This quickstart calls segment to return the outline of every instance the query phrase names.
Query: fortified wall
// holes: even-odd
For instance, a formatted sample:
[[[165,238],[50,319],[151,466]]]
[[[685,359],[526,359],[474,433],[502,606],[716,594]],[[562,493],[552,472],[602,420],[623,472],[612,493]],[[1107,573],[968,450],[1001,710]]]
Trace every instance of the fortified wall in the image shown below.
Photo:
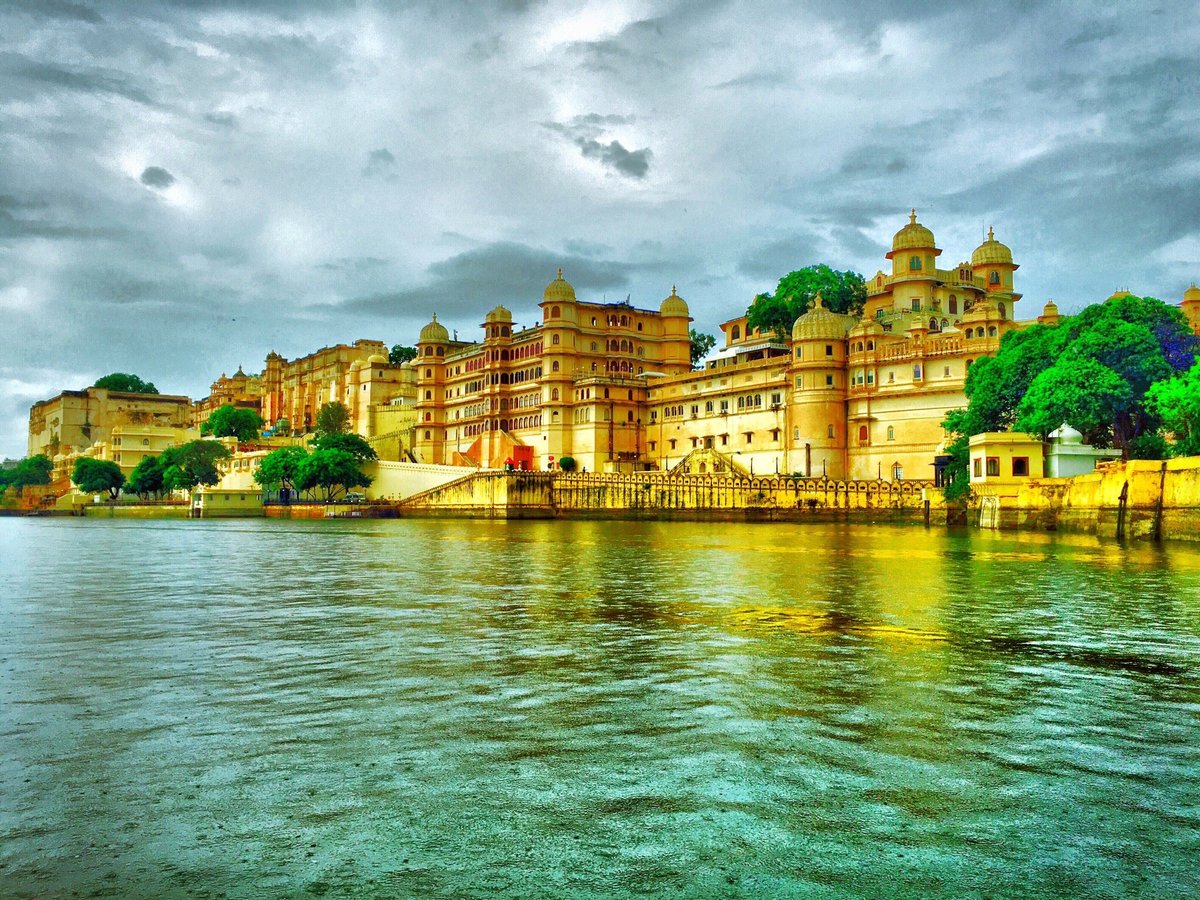
[[[749,478],[736,476],[651,473],[620,474],[610,473],[507,472],[479,471],[440,487],[418,494],[399,504],[400,515],[414,515],[513,518],[614,518],[776,520],[859,518],[865,520],[917,521],[925,515],[924,491],[932,482],[842,481],[780,477]]]
[[[1007,496],[976,486],[973,511],[980,527],[1078,531],[1109,538],[1200,540],[1200,457],[1186,457],[1162,461],[1132,461],[1111,464],[1094,473],[1066,478],[1030,479]]]

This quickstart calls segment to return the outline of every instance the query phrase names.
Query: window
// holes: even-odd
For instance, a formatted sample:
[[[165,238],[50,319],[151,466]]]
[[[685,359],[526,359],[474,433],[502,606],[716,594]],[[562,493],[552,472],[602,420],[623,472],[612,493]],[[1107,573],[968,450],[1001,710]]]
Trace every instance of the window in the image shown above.
[[[556,318],[560,317],[560,307],[556,305],[551,308],[551,317]]]
[[[982,477],[982,460],[976,457],[973,461],[973,477],[978,478]]]
[[[919,271],[921,268],[921,262],[920,257],[916,256],[912,256],[910,259],[909,264],[910,271]]]
[[[797,346],[795,352],[795,357],[798,359],[802,358],[802,347]]]
[[[597,352],[598,350],[598,346],[597,342],[593,341],[594,342],[591,342],[590,348],[592,352]]]
[[[1003,303],[998,303],[998,311],[1001,318],[1004,319],[1006,318],[1006,305]]]
[[[833,356],[833,345],[828,343],[825,347],[825,354],[828,358]]]
[[[999,273],[996,271],[992,271],[989,276],[989,284],[994,285],[1000,285],[1000,280]]]
[[[672,450],[676,449],[676,443],[677,443],[675,439],[671,439],[669,442],[670,446],[671,451]]]
[[[554,387],[551,391],[551,395],[550,399],[553,401],[559,401],[559,389]]]
[[[913,376],[914,380],[921,380],[922,376],[922,370],[920,365],[913,365]]]
[[[560,364],[558,360],[553,360],[551,367],[551,372],[558,372],[560,369]]]
[[[888,441],[895,441],[895,431],[893,426],[888,426],[887,430],[886,435]]]
[[[921,302],[919,298],[912,298],[910,302],[912,311],[916,312],[921,310]]]
[[[833,375],[826,375],[826,387],[834,387],[834,380]]]
[[[740,339],[741,334],[739,326],[735,325],[731,328],[730,337],[731,341],[736,341]]]
[[[708,401],[705,405],[705,414],[712,414],[714,410],[714,405],[712,401]]]
[[[902,465],[898,462],[894,462],[892,466],[892,478],[896,481],[902,480],[903,476],[903,470]]]
[[[859,442],[867,442],[869,438],[868,426],[862,425],[859,429]]]
[[[559,345],[560,341],[560,337],[558,334],[554,334],[551,341],[552,345]]]
[[[827,427],[827,437],[831,439],[835,437],[834,426],[830,423]]]
[[[1012,460],[1012,473],[1013,477],[1027,477],[1029,474],[1029,462],[1027,457],[1014,457]]]
[[[997,457],[988,457],[986,461],[986,471],[988,476],[999,476],[1000,471],[999,458]]]
[[[997,330],[996,326],[989,326],[988,331],[989,336],[993,337],[997,336]]]
[[[803,376],[797,375],[795,378],[795,387],[800,390],[803,386]]]
[[[782,395],[779,393],[773,393],[771,396],[771,403],[776,406],[780,405],[782,400]]]
[[[729,399],[722,399],[720,402],[720,412],[723,414],[727,414],[729,410]]]
[[[724,433],[721,437],[721,442],[722,446],[728,445],[728,435]]]
[[[949,313],[953,314],[957,314],[958,310],[958,303],[957,299],[955,295],[950,295],[948,309]]]
[[[699,406],[695,404],[691,406],[690,412],[693,418],[698,416],[699,412]]]
[[[895,379],[895,372],[889,369],[888,376],[888,383],[894,383]]]
[[[744,433],[745,440],[745,444],[749,445],[752,443],[753,435],[752,431]]]
[[[793,439],[798,442],[800,437],[800,434],[798,426],[794,426],[794,430]]]

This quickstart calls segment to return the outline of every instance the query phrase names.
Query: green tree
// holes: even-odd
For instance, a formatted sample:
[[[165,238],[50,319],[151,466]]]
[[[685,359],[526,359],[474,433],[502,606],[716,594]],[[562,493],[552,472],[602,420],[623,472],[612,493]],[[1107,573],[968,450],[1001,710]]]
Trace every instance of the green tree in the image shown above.
[[[145,456],[135,467],[130,474],[124,487],[126,493],[133,493],[146,500],[150,494],[160,494],[163,487],[163,456]]]
[[[1156,416],[1160,418],[1163,426],[1175,438],[1170,452],[1177,456],[1200,455],[1200,362],[1189,370],[1173,378],[1156,383],[1147,390],[1147,404]]]
[[[107,491],[112,499],[116,499],[126,479],[118,464],[111,461],[85,457],[77,460],[72,475],[72,480],[84,493],[102,493]]]
[[[150,394],[159,394],[158,390],[152,383],[144,381],[137,375],[117,372],[99,378],[93,386],[115,391]]]
[[[324,491],[323,499],[327,502],[331,502],[337,494],[355,487],[367,487],[373,480],[362,472],[358,462],[352,454],[343,450],[331,449],[329,450],[316,450],[307,456],[298,466],[296,485],[300,490],[310,490],[319,488]]]
[[[7,482],[19,488],[29,485],[44,485],[50,483],[53,466],[52,462],[45,454],[39,454],[22,459],[10,473]]]
[[[212,412],[209,417],[201,426],[201,434],[217,437],[234,437],[242,444],[260,436],[264,421],[255,411],[245,408],[239,408],[229,404],[225,404]]]
[[[302,447],[295,446],[281,448],[266,455],[253,474],[254,480],[266,490],[295,489],[300,466],[308,457],[308,452]]]
[[[689,333],[691,349],[690,349],[692,369],[699,368],[700,363],[712,350],[716,344],[715,336],[699,332],[692,328]]]
[[[1039,435],[1044,441],[1050,432],[1067,422],[1084,435],[1084,440],[1098,446],[1107,446],[1113,441],[1113,423],[1128,413],[1134,402],[1134,393],[1128,382],[1113,370],[1091,358],[1066,355],[1035,378],[1017,408],[1015,430]]]
[[[352,454],[359,462],[378,459],[378,455],[366,440],[357,434],[351,433],[331,434],[321,436],[315,439],[313,443],[314,448],[318,450],[343,450]]]
[[[196,440],[178,447],[167,448],[161,455],[163,478],[162,488],[166,491],[185,490],[191,491],[200,485],[215,485],[220,479],[220,472],[216,463],[231,456],[231,452],[216,440]]]
[[[347,433],[350,429],[350,414],[348,408],[342,403],[335,401],[321,405],[316,418],[315,432],[318,438],[329,435]]]
[[[948,412],[942,424],[950,439],[945,446],[945,453],[952,458],[944,473],[946,483],[943,489],[945,500],[950,503],[964,503],[970,498],[969,463],[969,438],[971,433],[978,433],[969,430],[967,409],[959,409]]]
[[[836,313],[861,314],[867,296],[866,283],[861,274],[851,271],[837,271],[824,264],[816,264],[794,271],[781,278],[773,294],[765,293],[756,296],[747,311],[747,323],[750,328],[756,328],[765,333],[772,331],[781,339],[788,340],[795,320],[809,309],[817,294],[821,295],[827,307]]]
[[[409,346],[394,345],[389,352],[389,362],[393,365],[400,365],[416,358],[417,354],[417,348]]]
[[[572,456],[561,456],[558,461],[558,466],[560,470],[569,473],[574,471],[577,466],[577,462]]]

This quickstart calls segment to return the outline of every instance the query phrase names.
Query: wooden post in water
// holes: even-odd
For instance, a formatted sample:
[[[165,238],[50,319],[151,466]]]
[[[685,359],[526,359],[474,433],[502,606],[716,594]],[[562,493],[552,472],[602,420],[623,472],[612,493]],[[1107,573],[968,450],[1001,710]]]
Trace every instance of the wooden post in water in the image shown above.
[[[926,499],[923,502],[923,509],[924,525],[928,528],[930,524],[930,500]]]
[[[1123,540],[1125,536],[1125,523],[1128,494],[1128,480],[1123,485],[1119,498],[1119,502],[1116,529],[1116,539]]]
[[[1162,524],[1164,500],[1165,478],[1167,466],[1167,462],[1164,460],[1161,465],[1160,476],[1160,480],[1156,505],[1153,529],[1153,538],[1155,542],[1161,542],[1162,536]]]

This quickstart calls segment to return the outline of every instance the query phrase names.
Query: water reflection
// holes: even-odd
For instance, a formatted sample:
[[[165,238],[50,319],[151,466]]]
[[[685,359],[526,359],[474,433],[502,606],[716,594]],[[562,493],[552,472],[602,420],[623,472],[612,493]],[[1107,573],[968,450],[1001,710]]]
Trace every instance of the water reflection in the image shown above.
[[[0,550],[9,579],[0,612],[0,874],[6,893],[450,895],[625,894],[1184,893],[1197,888],[1194,860],[1200,824],[1200,548],[1102,545],[1089,538],[838,525],[419,521],[164,523],[0,520]]]

